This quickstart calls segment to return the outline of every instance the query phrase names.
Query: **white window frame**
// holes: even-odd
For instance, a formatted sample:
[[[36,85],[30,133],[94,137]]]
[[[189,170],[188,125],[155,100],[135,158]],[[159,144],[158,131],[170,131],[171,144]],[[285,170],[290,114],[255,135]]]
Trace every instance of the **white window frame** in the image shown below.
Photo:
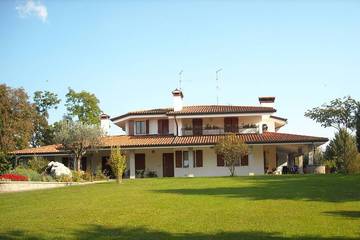
[[[189,168],[190,166],[189,151],[182,151],[182,162],[183,160],[182,165],[182,167],[185,168]],[[187,155],[187,158],[184,157]],[[184,163],[187,162],[187,164]]]

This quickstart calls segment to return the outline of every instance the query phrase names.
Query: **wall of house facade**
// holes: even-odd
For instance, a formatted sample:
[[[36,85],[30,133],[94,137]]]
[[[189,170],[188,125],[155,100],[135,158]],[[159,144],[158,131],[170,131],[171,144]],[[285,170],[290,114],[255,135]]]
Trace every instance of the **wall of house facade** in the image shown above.
[[[137,150],[131,151],[131,154],[138,154],[140,153],[145,154],[145,171],[155,171],[158,177],[163,177],[163,153],[175,153],[175,151],[189,151],[189,167],[187,168],[182,167],[177,169],[175,161],[175,154],[174,157],[174,177],[190,177],[213,176],[229,176],[229,169],[225,166],[217,166],[217,156],[213,148],[207,147],[202,148],[179,148],[169,149]],[[253,175],[251,174],[258,175],[264,174],[264,169],[263,146],[251,146],[249,152],[249,157],[248,166],[236,166],[236,175],[242,176]],[[193,151],[202,149],[203,153],[203,167],[194,167],[193,160],[194,162],[194,156]],[[130,155],[128,159],[131,159]]]

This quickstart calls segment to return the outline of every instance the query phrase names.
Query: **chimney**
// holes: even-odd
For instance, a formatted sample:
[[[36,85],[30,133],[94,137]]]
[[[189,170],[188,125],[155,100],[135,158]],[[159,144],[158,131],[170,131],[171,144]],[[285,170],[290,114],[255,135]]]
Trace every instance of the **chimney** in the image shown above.
[[[274,108],[275,97],[259,97],[260,106],[265,107],[270,107]]]
[[[173,92],[172,90],[173,99],[173,103],[174,111],[181,111],[183,108],[183,94],[181,90],[177,89],[176,88]]]
[[[103,112],[100,116],[100,126],[103,131],[105,135],[109,135],[108,134],[110,127],[110,116],[104,113]]]

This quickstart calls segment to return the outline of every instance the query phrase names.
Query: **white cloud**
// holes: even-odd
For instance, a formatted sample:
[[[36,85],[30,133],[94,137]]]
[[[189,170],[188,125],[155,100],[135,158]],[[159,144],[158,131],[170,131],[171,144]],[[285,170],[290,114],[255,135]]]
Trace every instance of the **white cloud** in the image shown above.
[[[42,20],[44,22],[48,21],[47,20],[48,14],[47,7],[43,4],[39,2],[37,2],[37,3],[32,0],[26,0],[26,1],[21,3],[16,6],[16,9],[20,17],[36,16]]]

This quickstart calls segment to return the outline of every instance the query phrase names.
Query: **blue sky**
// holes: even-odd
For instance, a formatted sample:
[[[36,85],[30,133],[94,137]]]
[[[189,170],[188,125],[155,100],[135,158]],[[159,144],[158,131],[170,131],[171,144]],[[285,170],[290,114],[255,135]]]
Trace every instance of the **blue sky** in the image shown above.
[[[185,104],[216,104],[215,71],[220,68],[220,104],[247,105],[258,105],[257,97],[263,95],[276,95],[277,116],[288,118],[289,124],[283,128],[284,132],[332,137],[334,129],[325,129],[303,116],[306,109],[317,106],[334,98],[348,95],[360,99],[360,1],[114,1],[0,1],[0,82],[13,87],[23,87],[30,93],[39,90],[52,90],[64,99],[68,87],[93,92],[100,100],[101,109],[113,117],[135,109],[171,106],[172,102],[170,91],[178,86],[178,72],[183,69]],[[51,121],[59,120],[65,112],[64,106],[51,113]],[[112,127],[112,133],[118,133],[117,127]]]

